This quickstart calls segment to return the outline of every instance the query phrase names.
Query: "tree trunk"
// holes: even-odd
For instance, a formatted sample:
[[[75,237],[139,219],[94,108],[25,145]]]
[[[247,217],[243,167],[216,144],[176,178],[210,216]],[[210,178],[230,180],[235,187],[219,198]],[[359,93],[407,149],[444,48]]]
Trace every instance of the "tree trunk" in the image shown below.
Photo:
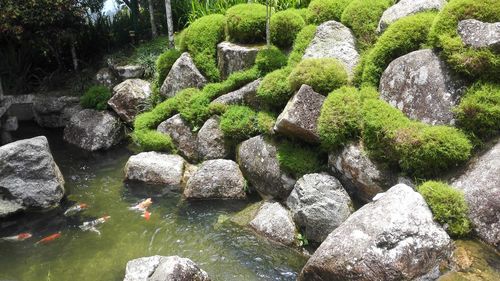
[[[1,76],[0,78],[0,101],[3,100],[4,94],[3,90]]]
[[[174,39],[173,24],[172,14],[171,7],[171,0],[165,0],[166,15],[167,23],[168,34],[169,48],[172,49],[175,47]]]
[[[153,0],[148,0],[149,8],[150,18],[151,30],[152,34],[152,38],[156,38],[158,34],[157,33],[157,29],[155,24],[154,13]]]
[[[76,50],[75,43],[72,39],[71,46],[71,54],[72,58],[73,66],[75,73],[78,69],[78,60]]]
[[[271,7],[269,1],[270,0],[266,0],[266,43],[268,47],[271,45],[270,34],[270,23],[271,11]]]

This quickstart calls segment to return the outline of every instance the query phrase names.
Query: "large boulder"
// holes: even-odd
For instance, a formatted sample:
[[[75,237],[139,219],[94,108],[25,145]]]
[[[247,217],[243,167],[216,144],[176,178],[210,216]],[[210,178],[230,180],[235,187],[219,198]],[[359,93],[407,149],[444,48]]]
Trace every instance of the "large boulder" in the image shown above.
[[[65,96],[36,95],[33,101],[33,114],[38,125],[42,127],[53,128],[58,128],[65,127],[68,123],[72,116],[82,110],[79,104],[79,97]]]
[[[231,150],[229,142],[225,138],[223,133],[219,126],[220,121],[218,116],[213,116],[206,121],[199,131],[197,135],[198,145],[198,154],[200,159],[205,160],[218,159],[229,158]]]
[[[453,77],[451,72],[442,60],[430,48],[409,53],[391,62],[384,72],[381,78],[379,90],[382,98],[393,106],[403,111],[409,118],[422,121],[429,124],[454,124],[454,119],[452,109],[456,106],[464,90],[463,83],[459,80]]]
[[[463,20],[458,23],[458,32],[463,42],[466,46],[470,46],[474,48],[492,48],[500,52],[500,22],[492,23],[487,23],[483,22],[473,19],[466,19],[468,20]]]
[[[218,66],[221,74],[221,78],[223,79],[227,78],[230,74],[234,72],[243,70],[252,67],[255,61],[259,48],[255,47],[245,46],[239,45],[229,42],[222,42],[217,45],[217,50]]]
[[[114,69],[117,74],[122,80],[138,78],[142,78],[145,72],[145,68],[140,65],[126,65],[124,66],[118,66],[114,67]]]
[[[477,233],[483,240],[496,247],[500,251],[500,140],[497,140],[496,144],[485,153],[473,160],[463,173],[459,177],[452,181],[452,186],[458,188],[463,191],[469,207],[469,216]]]
[[[118,144],[124,137],[124,128],[119,118],[115,115],[107,111],[99,111],[91,109],[85,109],[73,116],[64,130],[64,140],[67,142],[89,151],[104,150],[108,149],[114,145]]]
[[[132,123],[136,115],[140,112],[141,108],[145,103],[151,94],[151,87],[150,83],[144,80],[138,79],[128,79],[123,82],[117,85],[113,89],[113,95],[111,99],[109,99],[108,104],[120,117],[123,121],[128,123]]]
[[[402,183],[391,188],[375,201],[364,206],[353,214],[340,226],[332,232],[311,257],[303,269],[298,280],[310,281],[323,280],[434,280],[439,276],[439,264],[450,257],[452,250],[452,241],[445,231],[434,221],[431,212],[422,196],[409,187]]]
[[[275,145],[261,136],[256,136],[241,143],[238,150],[238,162],[245,177],[256,190],[265,198],[286,199],[293,188],[295,180],[281,170],[279,162],[277,158],[277,149]]]
[[[64,194],[64,179],[59,169],[52,156],[47,139],[43,136],[17,141],[0,147],[0,217],[8,215],[22,209],[33,209],[50,208],[58,205]]]
[[[447,2],[446,0],[402,0],[397,3],[386,10],[384,12],[378,24],[377,31],[379,33],[383,32],[389,25],[401,18],[411,15],[426,11],[441,10]]]
[[[246,184],[244,177],[237,164],[233,160],[218,159],[216,160],[210,160],[203,162],[197,170],[189,179],[184,190],[184,196],[188,199],[241,199],[246,198],[245,188]]]
[[[189,88],[202,88],[207,82],[206,78],[202,75],[195,65],[189,53],[185,52],[178,58],[171,68],[160,89],[160,94],[167,98],[175,96],[178,92],[184,89]]]
[[[290,246],[294,245],[296,230],[293,220],[288,210],[283,207],[279,202],[265,202],[260,208],[255,216],[249,225],[260,234],[274,241]]]
[[[216,103],[227,105],[248,105],[256,108],[260,104],[256,95],[259,86],[262,79],[260,78],[250,83],[235,91],[226,94],[219,97],[212,101],[212,105]]]
[[[180,187],[183,176],[185,164],[185,160],[181,157],[177,155],[171,155],[154,152],[143,152],[130,157],[125,166],[125,179],[132,181],[138,181],[151,184],[162,184],[174,187]]]
[[[348,74],[352,76],[355,68],[359,60],[359,54],[356,48],[356,39],[351,30],[340,23],[335,21],[328,21],[318,26],[314,37],[305,52],[303,58],[333,58],[339,60],[345,67]]]
[[[290,99],[283,111],[278,117],[274,127],[274,131],[287,136],[298,138],[311,143],[319,143],[320,139],[317,130],[317,123],[325,97],[317,93],[308,85],[302,85],[298,92]]]
[[[155,255],[157,256],[144,257],[132,260],[127,263],[124,281],[211,281],[207,273],[198,267],[199,266],[189,259],[176,256],[163,256]]]
[[[307,174],[298,180],[286,202],[287,205],[291,211],[294,221],[298,227],[304,230],[303,232],[308,239],[317,242],[323,242],[329,234],[349,217],[350,214],[354,211],[352,202],[349,196],[337,179],[329,175],[323,174]]]
[[[157,127],[157,131],[171,137],[173,142],[179,150],[180,154],[186,158],[191,161],[197,161],[198,157],[197,146],[197,137],[195,133],[191,129],[187,122],[183,120],[179,113],[164,121]]]
[[[120,82],[118,78],[112,70],[108,67],[104,67],[99,70],[96,75],[96,79],[97,83],[110,89],[111,89],[115,86]]]

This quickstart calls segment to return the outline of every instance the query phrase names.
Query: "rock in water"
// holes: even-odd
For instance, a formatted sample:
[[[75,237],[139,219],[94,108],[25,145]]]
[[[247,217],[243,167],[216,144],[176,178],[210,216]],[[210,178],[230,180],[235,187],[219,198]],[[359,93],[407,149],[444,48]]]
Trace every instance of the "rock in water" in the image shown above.
[[[463,20],[458,23],[458,32],[463,42],[466,46],[470,46],[474,48],[492,48],[495,50],[500,52],[500,22],[492,23],[487,23],[483,22],[473,19],[466,19],[468,20]]]
[[[31,209],[50,208],[58,205],[64,194],[64,180],[62,175],[51,154],[47,139],[43,136],[17,141],[0,147],[0,196],[3,198],[0,209],[0,217],[7,215],[20,209]]]
[[[200,159],[206,160],[217,159],[222,159],[230,157],[230,144],[226,140],[222,131],[219,127],[219,117],[214,116],[209,119],[204,124],[199,131],[197,136],[198,142],[198,152]]]
[[[113,95],[111,99],[109,99],[108,104],[120,117],[123,121],[128,123],[132,123],[136,115],[140,112],[141,108],[145,103],[151,94],[151,90],[150,83],[144,80],[138,79],[128,79],[113,88]]]
[[[291,211],[294,221],[298,227],[304,229],[304,233],[307,239],[317,242],[321,242],[336,228],[347,219],[350,214],[354,211],[352,201],[338,180],[330,175],[322,174],[307,174],[298,180],[286,202]]]
[[[381,94],[381,98],[402,111],[410,118],[434,125],[453,124],[454,122],[452,108],[456,106],[464,90],[463,82],[458,80],[453,77],[451,72],[442,60],[431,50],[426,49],[409,53],[391,62],[384,72],[381,78],[379,90]]]
[[[441,10],[447,2],[444,0],[401,0],[396,4],[387,9],[383,14],[380,20],[378,25],[377,32],[380,33],[384,31],[389,25],[404,17],[426,11],[437,10]]]
[[[145,71],[143,66],[137,65],[127,65],[125,66],[117,66],[116,65],[115,70],[119,77],[124,80],[128,79],[141,78],[144,74]]]
[[[163,97],[167,98],[175,96],[178,92],[184,89],[189,88],[202,88],[207,82],[206,78],[202,75],[195,65],[189,53],[185,52],[179,57],[173,65],[168,74],[161,87],[160,92]]]
[[[311,257],[303,269],[298,280],[306,281],[329,280],[416,280],[435,280],[439,275],[439,264],[450,257],[452,250],[452,241],[445,231],[433,220],[432,214],[422,196],[409,187],[403,184],[398,184],[387,191],[375,201],[364,206],[349,217],[345,222],[332,232]]]
[[[288,211],[278,202],[266,202],[261,206],[254,219],[250,222],[250,226],[259,233],[272,240],[287,245],[293,245],[295,241],[295,236],[296,230],[292,219]]]
[[[111,69],[107,67],[104,67],[99,70],[96,75],[96,79],[97,83],[111,89],[115,86],[120,82],[119,80]]]
[[[218,103],[228,105],[248,105],[252,107],[258,107],[260,104],[256,96],[257,90],[259,86],[262,79],[260,78],[250,83],[237,90],[223,95],[217,98],[211,102],[213,104]]]
[[[244,70],[252,67],[255,61],[259,48],[255,47],[250,47],[238,45],[230,42],[222,42],[217,45],[217,50],[218,66],[221,74],[221,78],[225,79],[232,73],[238,71]]]
[[[500,139],[496,144],[484,154],[480,156],[472,162],[462,175],[452,182],[452,186],[462,190],[469,207],[469,216],[477,233],[482,239],[500,250]]]
[[[194,262],[189,259],[176,256],[163,256],[155,255],[157,256],[145,257],[132,260],[127,263],[124,281],[210,281],[208,274],[197,266]]]
[[[231,160],[218,159],[216,160],[210,160],[203,162],[196,172],[188,179],[184,192],[184,196],[188,199],[241,199],[246,198],[245,189],[245,179],[237,164]]]
[[[38,125],[42,127],[53,128],[60,128],[65,127],[73,115],[77,114],[82,109],[79,104],[80,100],[78,97],[66,96],[60,96],[58,97],[46,95],[36,95],[33,101],[33,114]]]
[[[180,154],[186,158],[191,161],[198,161],[197,141],[197,137],[195,133],[191,129],[187,122],[185,122],[180,115],[181,114],[177,114],[163,122],[157,127],[157,131],[171,137],[174,144],[179,150]]]
[[[144,152],[130,157],[125,166],[125,176],[127,180],[138,181],[154,184],[163,184],[175,187],[180,187],[184,171],[185,161],[183,158],[177,155],[171,155],[154,152]]]
[[[64,140],[81,148],[90,151],[103,150],[108,149],[114,145],[118,144],[124,137],[124,128],[118,117],[107,111],[99,111],[91,109],[85,109],[73,116],[64,131]]]

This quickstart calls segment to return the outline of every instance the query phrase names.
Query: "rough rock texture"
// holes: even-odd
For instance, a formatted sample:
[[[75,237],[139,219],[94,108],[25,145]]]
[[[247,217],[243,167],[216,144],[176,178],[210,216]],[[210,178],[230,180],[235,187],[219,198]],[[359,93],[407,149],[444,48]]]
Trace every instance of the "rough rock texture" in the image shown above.
[[[383,74],[381,78],[379,90],[381,94],[381,98],[388,102],[393,106],[403,111],[409,118],[419,120],[429,124],[454,124],[452,109],[457,103],[464,89],[462,82],[453,78],[450,71],[442,60],[431,50],[426,49],[409,53],[391,62]]]
[[[289,136],[298,138],[311,143],[319,143],[319,136],[317,130],[317,123],[325,97],[315,92],[310,86],[302,85],[298,92],[290,99],[283,111],[278,117],[274,129],[278,133]]]
[[[277,157],[277,147],[268,141],[262,136],[257,136],[241,143],[238,150],[238,162],[243,173],[252,186],[265,198],[270,198],[283,199],[287,198],[295,183],[294,179],[290,177],[281,170]]]
[[[219,127],[219,116],[213,116],[205,122],[199,131],[197,136],[198,142],[198,154],[200,159],[204,160],[219,159],[228,158],[230,155],[230,144],[225,140],[224,135],[222,131]]]
[[[184,192],[184,196],[188,199],[242,199],[247,197],[244,190],[246,185],[244,177],[237,164],[233,160],[218,159],[216,160],[210,160],[203,162],[196,172],[188,179]]]
[[[113,94],[112,98],[108,101],[108,105],[119,115],[122,120],[128,123],[132,123],[135,117],[139,112],[141,108],[144,104],[151,94],[151,87],[150,83],[144,80],[138,79],[129,79],[117,85],[113,89]]]
[[[108,67],[104,67],[99,70],[96,75],[96,79],[97,83],[111,89],[120,82],[118,78],[112,70]]]
[[[362,145],[358,143],[351,143],[346,146],[340,151],[333,152],[329,154],[328,165],[333,174],[337,177],[349,193],[354,197],[366,203],[371,201],[376,194],[384,191],[397,183],[398,179],[397,175],[393,174],[390,170],[371,160],[363,149]]]
[[[458,32],[463,42],[466,46],[470,46],[474,48],[492,48],[500,52],[500,22],[492,23],[487,23],[483,22],[473,19],[467,19],[459,22],[458,27]]]
[[[144,257],[132,260],[127,263],[124,281],[210,281],[208,274],[197,266],[194,262],[189,259],[176,256],[163,256],[155,255],[157,256]]]
[[[229,42],[222,42],[217,45],[217,51],[218,65],[221,75],[222,79],[227,78],[231,73],[249,68],[254,64],[259,48],[255,47],[251,47],[239,45]]]
[[[163,184],[175,187],[180,187],[184,171],[185,161],[183,158],[177,155],[171,155],[154,152],[143,152],[130,157],[125,166],[125,177],[127,180],[138,181],[154,184]]]
[[[487,242],[495,246],[497,250],[500,250],[500,139],[497,143],[485,153],[474,160],[467,168],[464,173],[452,182],[452,186],[462,190],[469,207],[469,216],[479,236]]]
[[[124,138],[124,128],[118,117],[107,111],[99,111],[91,109],[85,109],[73,116],[64,130],[64,140],[81,148],[87,150],[92,151],[109,149],[112,146],[119,143]]]
[[[43,136],[17,141],[0,147],[0,217],[7,215],[20,209],[43,208],[49,208],[58,205],[64,194],[64,180],[62,175],[52,156],[47,139]]]
[[[202,88],[207,82],[206,78],[202,75],[195,65],[189,53],[185,52],[176,60],[164,81],[160,89],[161,95],[167,98],[175,96],[178,92],[184,89],[189,88]]]
[[[359,59],[359,54],[356,48],[356,40],[351,30],[340,23],[335,21],[328,21],[318,26],[314,37],[310,44],[307,48],[303,57],[304,58],[335,58],[345,65],[347,73],[352,76],[354,69],[358,63]]]
[[[38,125],[42,127],[53,128],[58,128],[65,127],[73,115],[74,115],[83,109],[79,106],[79,98],[70,96],[58,96],[60,97],[41,95],[36,95],[33,101],[33,114]]]
[[[295,239],[296,228],[288,210],[283,207],[279,202],[265,202],[258,211],[254,219],[250,222],[250,226],[259,233],[272,240],[287,245],[294,245]]]
[[[262,79],[260,78],[248,84],[237,90],[221,96],[215,99],[212,103],[218,103],[228,105],[243,105],[243,104],[255,107],[259,106],[260,104],[256,96],[257,90],[259,86]]]
[[[452,251],[452,241],[445,231],[434,221],[432,214],[422,196],[409,187],[402,183],[391,188],[374,202],[364,206],[353,214],[340,226],[332,232],[311,257],[303,269],[298,280],[314,281],[319,280],[411,280],[426,276],[433,280],[430,275],[439,274],[439,265],[441,261],[449,258]]]
[[[197,148],[197,138],[196,134],[192,132],[189,126],[182,118],[179,113],[163,122],[157,127],[157,131],[170,136],[178,149],[181,155],[189,160],[193,161],[197,161],[198,157]]]
[[[411,15],[426,11],[437,10],[441,10],[447,2],[446,0],[401,0],[396,4],[387,9],[383,14],[379,22],[377,30],[378,33],[382,32],[392,23],[396,21],[401,18]]]
[[[322,242],[336,228],[347,219],[350,214],[354,211],[352,201],[338,180],[330,175],[322,174],[307,174],[298,180],[286,202],[287,205],[291,211],[294,221],[298,227],[304,229],[305,236],[310,240],[317,242]]]
[[[120,78],[124,80],[129,79],[138,78],[142,78],[142,75],[143,77],[145,71],[143,67],[139,65],[128,65],[124,66],[117,66],[115,67],[115,71]]]

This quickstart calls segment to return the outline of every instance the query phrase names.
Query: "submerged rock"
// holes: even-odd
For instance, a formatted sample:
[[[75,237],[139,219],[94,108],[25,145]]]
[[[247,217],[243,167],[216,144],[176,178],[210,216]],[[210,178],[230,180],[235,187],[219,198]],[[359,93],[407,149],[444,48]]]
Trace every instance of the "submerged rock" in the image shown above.
[[[483,22],[473,19],[466,19],[468,20],[463,20],[458,23],[458,32],[461,38],[463,43],[467,46],[475,48],[492,48],[495,50],[500,51],[500,22],[492,23],[487,23]]]
[[[259,86],[262,79],[258,79],[249,83],[241,88],[237,90],[223,95],[219,97],[212,101],[212,104],[218,103],[226,105],[248,105],[256,108],[260,104],[256,96],[257,90]]]
[[[123,66],[117,66],[115,67],[115,71],[121,79],[125,80],[127,79],[142,78],[145,72],[144,67],[143,67],[139,65],[127,65]]]
[[[104,67],[99,70],[96,75],[96,79],[97,83],[111,89],[115,86],[120,82],[113,71],[108,67]]]
[[[124,281],[210,281],[208,274],[200,268],[194,262],[189,259],[176,256],[163,256],[155,255],[157,256],[145,257],[132,260],[127,263]]]
[[[181,114],[177,114],[164,121],[157,127],[157,131],[171,137],[173,142],[178,149],[181,155],[191,161],[198,161],[197,141],[197,137],[195,133],[191,129],[187,122],[185,122],[180,115]]]
[[[228,77],[231,73],[243,70],[252,67],[255,61],[259,48],[255,47],[251,47],[239,45],[229,42],[222,42],[217,45],[217,52],[218,64],[219,70],[221,74],[221,78],[224,79]]]
[[[198,152],[200,159],[205,160],[218,159],[222,159],[230,157],[230,144],[226,140],[222,131],[219,127],[219,116],[213,116],[205,122],[199,131],[197,135],[198,147]]]
[[[258,211],[254,219],[250,222],[250,226],[259,233],[272,240],[290,246],[294,244],[296,231],[295,226],[288,210],[283,207],[279,202],[265,202]]]
[[[378,25],[377,32],[380,33],[384,31],[389,25],[404,17],[426,11],[441,10],[447,2],[446,0],[402,0],[397,3],[386,10],[384,12],[380,20]]]
[[[189,53],[185,52],[179,57],[173,65],[163,83],[160,89],[161,95],[166,98],[173,97],[180,91],[187,88],[202,88],[207,82],[206,78],[202,75],[195,65]]]
[[[108,104],[120,117],[123,121],[128,123],[132,123],[136,115],[140,112],[141,108],[145,103],[151,94],[151,88],[150,83],[144,80],[138,79],[128,79],[113,88],[113,96],[109,99]]]
[[[73,115],[77,114],[82,109],[79,104],[80,100],[78,97],[68,96],[58,96],[60,97],[45,95],[36,95],[33,101],[33,114],[38,125],[42,127],[53,128],[61,128],[66,126]]]
[[[152,184],[163,184],[174,187],[180,187],[184,172],[185,160],[181,157],[177,155],[171,155],[154,152],[143,152],[130,157],[125,166],[125,176],[126,180],[139,181]]]

